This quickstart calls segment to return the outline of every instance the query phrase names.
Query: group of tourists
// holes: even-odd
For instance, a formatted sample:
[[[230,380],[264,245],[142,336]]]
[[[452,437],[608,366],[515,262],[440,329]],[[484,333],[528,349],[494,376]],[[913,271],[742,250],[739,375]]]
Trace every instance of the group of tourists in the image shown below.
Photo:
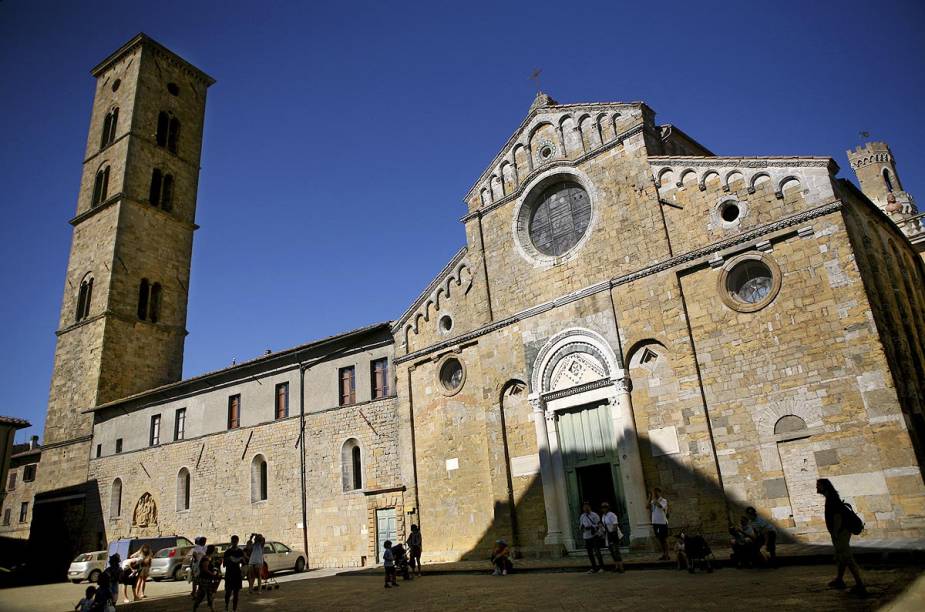
[[[765,565],[772,567],[776,567],[776,545],[777,535],[776,528],[768,521],[758,515],[754,507],[748,506],[745,511],[745,515],[740,517],[738,526],[732,525],[728,528],[731,536],[730,543],[732,550],[731,558],[737,568],[748,568]],[[767,558],[761,551],[763,546],[767,552]]]
[[[212,611],[214,596],[220,583],[224,579],[225,585],[224,594],[225,610],[237,611],[240,593],[245,576],[248,582],[248,592],[259,592],[269,574],[264,558],[265,537],[261,534],[252,532],[243,548],[239,547],[239,537],[232,534],[229,547],[219,556],[214,545],[207,545],[207,538],[201,536],[197,537],[191,555],[190,572],[189,576],[192,586],[193,611],[205,600]]]

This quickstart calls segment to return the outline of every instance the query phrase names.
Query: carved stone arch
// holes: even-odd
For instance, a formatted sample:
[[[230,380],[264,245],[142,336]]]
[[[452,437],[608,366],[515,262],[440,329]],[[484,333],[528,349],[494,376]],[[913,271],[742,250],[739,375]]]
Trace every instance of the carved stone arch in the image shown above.
[[[552,390],[553,375],[564,374],[559,366],[571,355],[590,355],[578,364],[575,372],[569,372],[575,380],[583,381],[590,376],[597,374],[599,379],[617,380],[623,378],[623,369],[621,361],[605,338],[592,330],[581,328],[570,328],[551,337],[541,349],[536,357],[531,378],[531,392],[537,394]]]
[[[480,200],[482,206],[486,206],[492,203],[491,195],[489,191],[486,187],[482,187],[480,191]]]
[[[598,135],[599,144],[602,145],[606,142],[604,136],[604,132],[606,116],[606,113],[602,112],[597,115],[595,122],[596,126],[596,130]],[[609,141],[610,137],[606,140]]]
[[[782,194],[786,189],[800,188],[801,183],[798,177],[791,175],[789,175],[784,177],[779,181],[778,186],[777,193]]]
[[[436,309],[439,310],[441,309],[441,300],[445,301],[444,297],[445,298],[448,294],[444,287],[440,286],[436,291],[434,295],[434,301]]]
[[[749,182],[749,192],[754,193],[759,185],[771,180],[770,175],[766,172],[761,171],[753,174]]]
[[[499,172],[501,179],[502,189],[505,194],[513,192],[517,186],[517,179],[516,172],[512,163],[508,159],[504,159],[499,166]]]
[[[681,187],[690,184],[694,184],[698,183],[696,172],[692,168],[687,168],[681,172],[677,183],[677,187]]]
[[[733,182],[739,180],[744,181],[744,176],[738,169],[733,169],[726,174],[725,181],[725,188],[730,189]]]
[[[656,179],[656,183],[658,187],[665,186],[669,188],[674,187],[674,173],[672,168],[666,167],[659,170]]]
[[[753,417],[760,439],[769,440],[775,437],[775,427],[782,417],[789,416],[795,416],[801,418],[805,423],[808,431],[824,427],[821,409],[816,405],[797,399],[789,398],[774,402],[754,413]]]
[[[489,180],[489,187],[491,191],[492,199],[494,201],[501,199],[505,195],[503,183],[497,174],[492,174]]]
[[[589,152],[594,148],[594,144],[592,140],[593,125],[594,123],[590,114],[586,113],[580,116],[579,116],[576,122],[582,141],[583,148],[585,153]]]
[[[423,314],[419,312],[414,319],[414,330],[416,334],[420,332],[420,323],[422,320],[426,320]]]
[[[433,313],[435,309],[435,303],[432,299],[428,299],[425,304],[424,309],[424,321],[429,322]]]
[[[615,138],[619,136],[619,130],[617,124],[618,121],[621,117],[621,113],[617,112],[612,115],[611,120],[612,127],[614,134]]]
[[[718,181],[722,181],[717,170],[711,169],[707,169],[703,174],[701,178],[699,186],[701,191],[705,190],[707,181],[711,178],[715,176]]]
[[[411,325],[409,323],[405,328],[404,333],[404,337],[405,347],[410,350],[410,336],[412,331],[414,331]]]

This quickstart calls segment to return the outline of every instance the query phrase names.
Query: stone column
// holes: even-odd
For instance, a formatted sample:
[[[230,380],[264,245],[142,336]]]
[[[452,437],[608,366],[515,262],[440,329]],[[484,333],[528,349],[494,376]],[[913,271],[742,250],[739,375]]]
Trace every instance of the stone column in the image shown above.
[[[558,515],[557,494],[550,452],[545,411],[541,401],[537,398],[531,398],[530,401],[533,411],[540,467],[540,472],[543,489],[544,503],[547,521],[547,535],[544,543],[551,544],[560,544],[562,540],[562,532]]]
[[[632,386],[630,378],[625,376],[614,381],[615,395],[611,400],[613,425],[615,440],[619,455],[622,484],[631,529],[630,542],[646,540],[652,535],[650,514],[648,508],[648,499],[638,442],[638,435],[635,423],[630,393]]]
[[[570,525],[570,515],[567,494],[568,490],[566,480],[562,455],[558,439],[557,416],[554,411],[546,412],[547,428],[547,433],[549,441],[549,450],[551,458],[553,478],[555,482],[556,499],[559,521],[559,527],[562,534],[561,542],[567,549],[571,550],[575,548]]]

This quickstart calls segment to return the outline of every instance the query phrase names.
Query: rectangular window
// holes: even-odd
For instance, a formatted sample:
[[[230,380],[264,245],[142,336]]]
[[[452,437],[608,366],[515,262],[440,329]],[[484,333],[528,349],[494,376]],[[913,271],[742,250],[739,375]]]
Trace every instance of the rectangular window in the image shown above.
[[[185,437],[185,430],[186,408],[176,409],[175,419],[174,440],[183,440]]]
[[[350,366],[339,369],[339,386],[340,392],[339,394],[341,406],[348,405],[355,403],[355,366]]]
[[[120,438],[116,440],[115,448],[115,452],[117,453],[121,453],[123,448],[123,440],[124,439]]]
[[[11,522],[11,510],[12,509],[8,508],[4,510],[3,521],[3,525],[5,526],[9,526]]]
[[[275,390],[275,418],[278,419],[286,418],[288,415],[289,391],[289,382],[277,384]]]
[[[240,419],[241,399],[239,393],[238,395],[229,396],[228,407],[228,412],[227,429],[236,429],[240,427]]]
[[[97,458],[101,457],[102,447],[102,445],[101,444],[97,444],[96,447],[96,452],[95,457]]]
[[[371,379],[371,398],[376,399],[385,398],[388,394],[388,358],[380,358],[382,359],[373,360],[370,365]]]
[[[27,519],[28,514],[29,502],[22,502],[21,504],[19,522],[21,523],[25,523]]]
[[[9,477],[8,482],[7,491],[11,491],[15,490],[16,486],[17,474],[15,471],[9,471]]]
[[[159,445],[160,437],[160,429],[161,415],[153,415],[151,419],[149,441],[149,446],[154,446]]]
[[[36,474],[37,464],[29,464],[24,467],[23,476],[23,482],[31,482],[35,480]]]

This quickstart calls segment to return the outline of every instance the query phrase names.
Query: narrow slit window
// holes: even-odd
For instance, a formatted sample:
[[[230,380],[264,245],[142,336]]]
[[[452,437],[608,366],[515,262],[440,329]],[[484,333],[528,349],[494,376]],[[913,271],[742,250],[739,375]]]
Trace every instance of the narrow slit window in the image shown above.
[[[161,284],[156,282],[151,285],[149,302],[148,307],[148,320],[153,323],[156,323],[159,319],[162,293]]]
[[[137,315],[140,320],[146,320],[148,312],[148,305],[150,289],[150,285],[147,279],[143,278],[140,283],[139,290],[139,297],[138,302]]]
[[[151,181],[149,193],[149,203],[154,206],[158,206],[161,200],[161,196],[162,174],[159,168],[152,169]]]
[[[164,174],[161,192],[160,205],[163,210],[168,212],[172,210],[173,179],[172,175],[168,174]]]
[[[167,112],[161,111],[158,115],[157,125],[155,138],[157,146],[162,147],[167,146],[169,118]]]
[[[169,122],[169,132],[167,142],[167,149],[173,153],[177,153],[180,130],[180,122],[176,117],[172,117]]]

